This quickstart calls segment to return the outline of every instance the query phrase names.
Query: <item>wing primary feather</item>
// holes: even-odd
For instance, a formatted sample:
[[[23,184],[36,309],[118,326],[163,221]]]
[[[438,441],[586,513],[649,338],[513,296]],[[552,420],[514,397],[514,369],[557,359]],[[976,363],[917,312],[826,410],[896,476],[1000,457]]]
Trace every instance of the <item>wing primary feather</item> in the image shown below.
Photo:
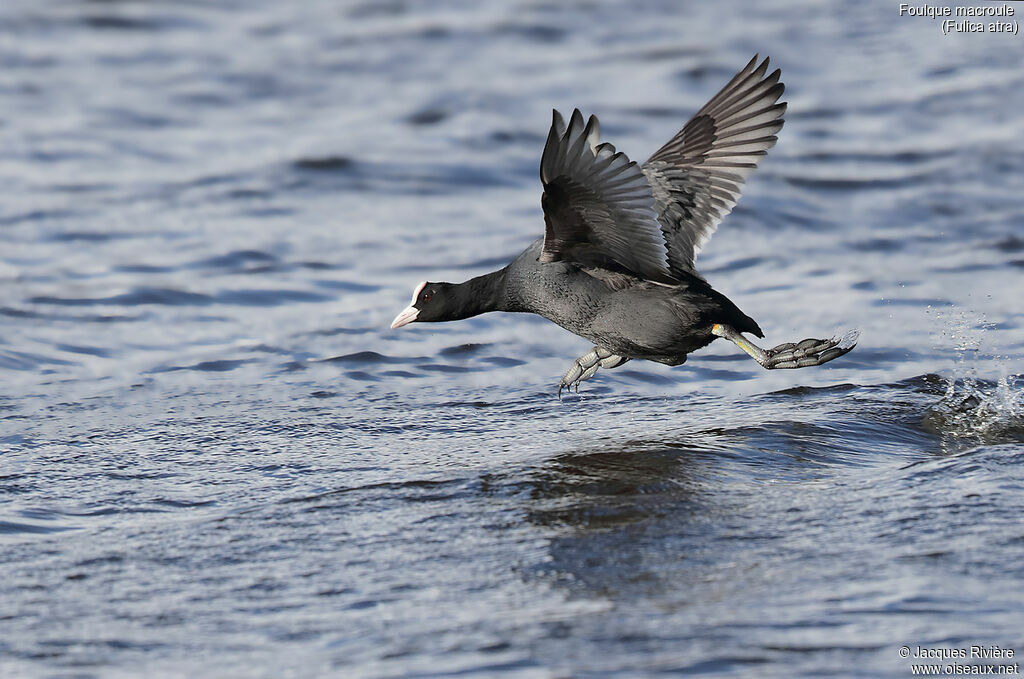
[[[697,115],[707,115],[719,118],[728,116],[724,109],[738,101],[752,100],[757,97],[757,92],[762,89],[766,90],[775,85],[781,75],[781,70],[777,70],[766,78],[762,78],[767,65],[767,59],[760,67],[731,89],[724,89],[704,107],[699,111]]]
[[[726,127],[731,124],[733,117],[741,114],[748,109],[761,106],[767,103],[777,101],[785,87],[779,84],[775,84],[762,90],[761,85],[756,85],[749,90],[728,103],[723,109],[706,115],[713,115],[717,120],[721,120],[721,127]]]
[[[755,56],[706,102],[677,134],[652,155],[642,168],[654,195],[671,271],[697,274],[693,260],[721,222],[736,204],[747,176],[756,169],[758,161],[777,141],[777,134],[782,128],[786,103],[778,102],[784,91],[780,68],[768,72],[770,59]]]

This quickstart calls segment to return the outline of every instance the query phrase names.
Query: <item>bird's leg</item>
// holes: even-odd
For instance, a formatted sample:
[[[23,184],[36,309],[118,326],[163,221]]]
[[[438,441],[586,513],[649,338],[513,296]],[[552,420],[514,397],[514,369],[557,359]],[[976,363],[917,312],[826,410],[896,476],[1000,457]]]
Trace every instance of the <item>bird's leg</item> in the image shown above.
[[[791,369],[821,365],[845,354],[855,347],[859,336],[859,330],[848,331],[841,337],[834,337],[828,340],[816,339],[806,339],[796,343],[783,343],[771,349],[763,349],[754,344],[730,326],[721,324],[713,324],[711,333],[732,341],[766,369]]]
[[[575,387],[578,393],[580,383],[592,377],[601,366],[607,369],[618,367],[631,359],[616,355],[607,350],[595,346],[591,351],[576,359],[571,367],[562,377],[558,389],[558,395],[560,399],[562,389]]]

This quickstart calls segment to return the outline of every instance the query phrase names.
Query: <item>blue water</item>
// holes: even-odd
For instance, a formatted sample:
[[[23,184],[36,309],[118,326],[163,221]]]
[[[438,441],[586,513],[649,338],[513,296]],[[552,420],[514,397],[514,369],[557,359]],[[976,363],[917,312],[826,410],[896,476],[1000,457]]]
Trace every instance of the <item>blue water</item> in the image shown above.
[[[898,647],[996,645],[1024,654],[1024,313],[1020,305],[1024,260],[1024,77],[1016,35],[943,35],[937,21],[899,16],[895,3],[515,2],[11,2],[0,3],[0,676],[9,677],[553,677],[648,676],[665,673],[723,677],[907,677],[911,670]],[[537,165],[553,107],[598,113],[606,139],[642,161],[757,51],[782,68],[790,107],[779,143],[750,180],[743,199],[698,259],[703,273],[766,330],[768,346],[859,326],[862,342],[851,354],[817,369],[768,372],[722,341],[673,368],[639,361],[598,376],[561,402],[554,396],[559,376],[590,345],[538,317],[492,314],[457,323],[387,328],[419,280],[462,280],[500,267],[542,232]]]

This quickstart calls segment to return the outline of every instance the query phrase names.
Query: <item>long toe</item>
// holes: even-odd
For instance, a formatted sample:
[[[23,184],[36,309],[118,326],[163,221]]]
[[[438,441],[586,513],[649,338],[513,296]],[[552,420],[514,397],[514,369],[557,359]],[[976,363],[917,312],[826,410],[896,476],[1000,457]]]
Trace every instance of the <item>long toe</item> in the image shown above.
[[[589,379],[596,373],[600,366],[600,363],[595,363],[595,364],[586,369],[579,377],[577,381],[577,390],[579,382],[581,382]]]
[[[594,363],[584,370],[578,361],[565,374],[561,380],[558,389],[558,396],[560,399],[562,390],[567,388],[571,391],[574,387],[578,394],[580,384],[594,375],[600,367],[600,363]]]
[[[624,365],[629,357],[617,355],[596,345],[595,347],[572,362],[572,367],[567,370],[558,384],[558,397],[562,398],[562,389],[575,387],[576,393],[580,393],[580,383],[593,377],[599,368],[613,368]]]
[[[775,369],[804,367],[817,365],[816,357],[822,352],[835,346],[838,341],[809,338],[796,343],[785,343],[766,351],[768,358],[768,367]]]
[[[562,377],[558,389],[559,399],[563,389],[576,387],[577,393],[581,382],[590,378],[607,362],[613,362],[615,366],[627,360],[614,355],[608,350],[595,346],[592,350],[576,359],[573,364]]]
[[[600,364],[601,368],[610,369],[615,368],[629,361],[629,358],[611,354],[601,359]]]
[[[558,388],[558,397],[561,398],[561,393],[563,389],[567,388],[571,389],[574,384],[578,385],[580,378],[584,371],[584,369],[580,364],[579,360],[577,359],[561,378]]]
[[[575,362],[564,374],[561,379],[561,386],[567,386],[579,380],[579,376],[583,373],[583,369],[578,362]]]
[[[817,366],[835,359],[847,353],[855,347],[859,331],[851,331],[840,337],[834,337],[828,340],[809,338],[796,343],[784,343],[766,351],[767,357],[766,367],[770,369],[788,369]]]

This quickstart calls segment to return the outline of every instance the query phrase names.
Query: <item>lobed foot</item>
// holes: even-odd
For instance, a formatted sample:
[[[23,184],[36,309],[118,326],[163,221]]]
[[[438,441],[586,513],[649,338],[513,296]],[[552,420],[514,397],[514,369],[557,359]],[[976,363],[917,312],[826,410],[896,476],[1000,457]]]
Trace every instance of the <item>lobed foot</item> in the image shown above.
[[[558,397],[561,398],[561,391],[566,388],[570,389],[575,388],[578,393],[580,383],[590,378],[602,367],[609,369],[620,366],[631,359],[616,355],[607,350],[595,346],[591,351],[576,359],[573,364],[562,377],[558,389]]]
[[[859,330],[848,331],[844,335],[826,340],[809,338],[796,343],[785,343],[766,350],[759,347],[729,326],[715,324],[712,328],[712,333],[732,341],[766,369],[790,369],[822,365],[847,353],[855,347],[859,336]]]
[[[765,350],[766,360],[763,365],[767,369],[790,369],[822,365],[851,351],[855,346],[860,333],[855,330],[847,333],[840,338],[833,337],[827,340],[809,338],[796,343],[787,343],[781,344],[771,349]]]

